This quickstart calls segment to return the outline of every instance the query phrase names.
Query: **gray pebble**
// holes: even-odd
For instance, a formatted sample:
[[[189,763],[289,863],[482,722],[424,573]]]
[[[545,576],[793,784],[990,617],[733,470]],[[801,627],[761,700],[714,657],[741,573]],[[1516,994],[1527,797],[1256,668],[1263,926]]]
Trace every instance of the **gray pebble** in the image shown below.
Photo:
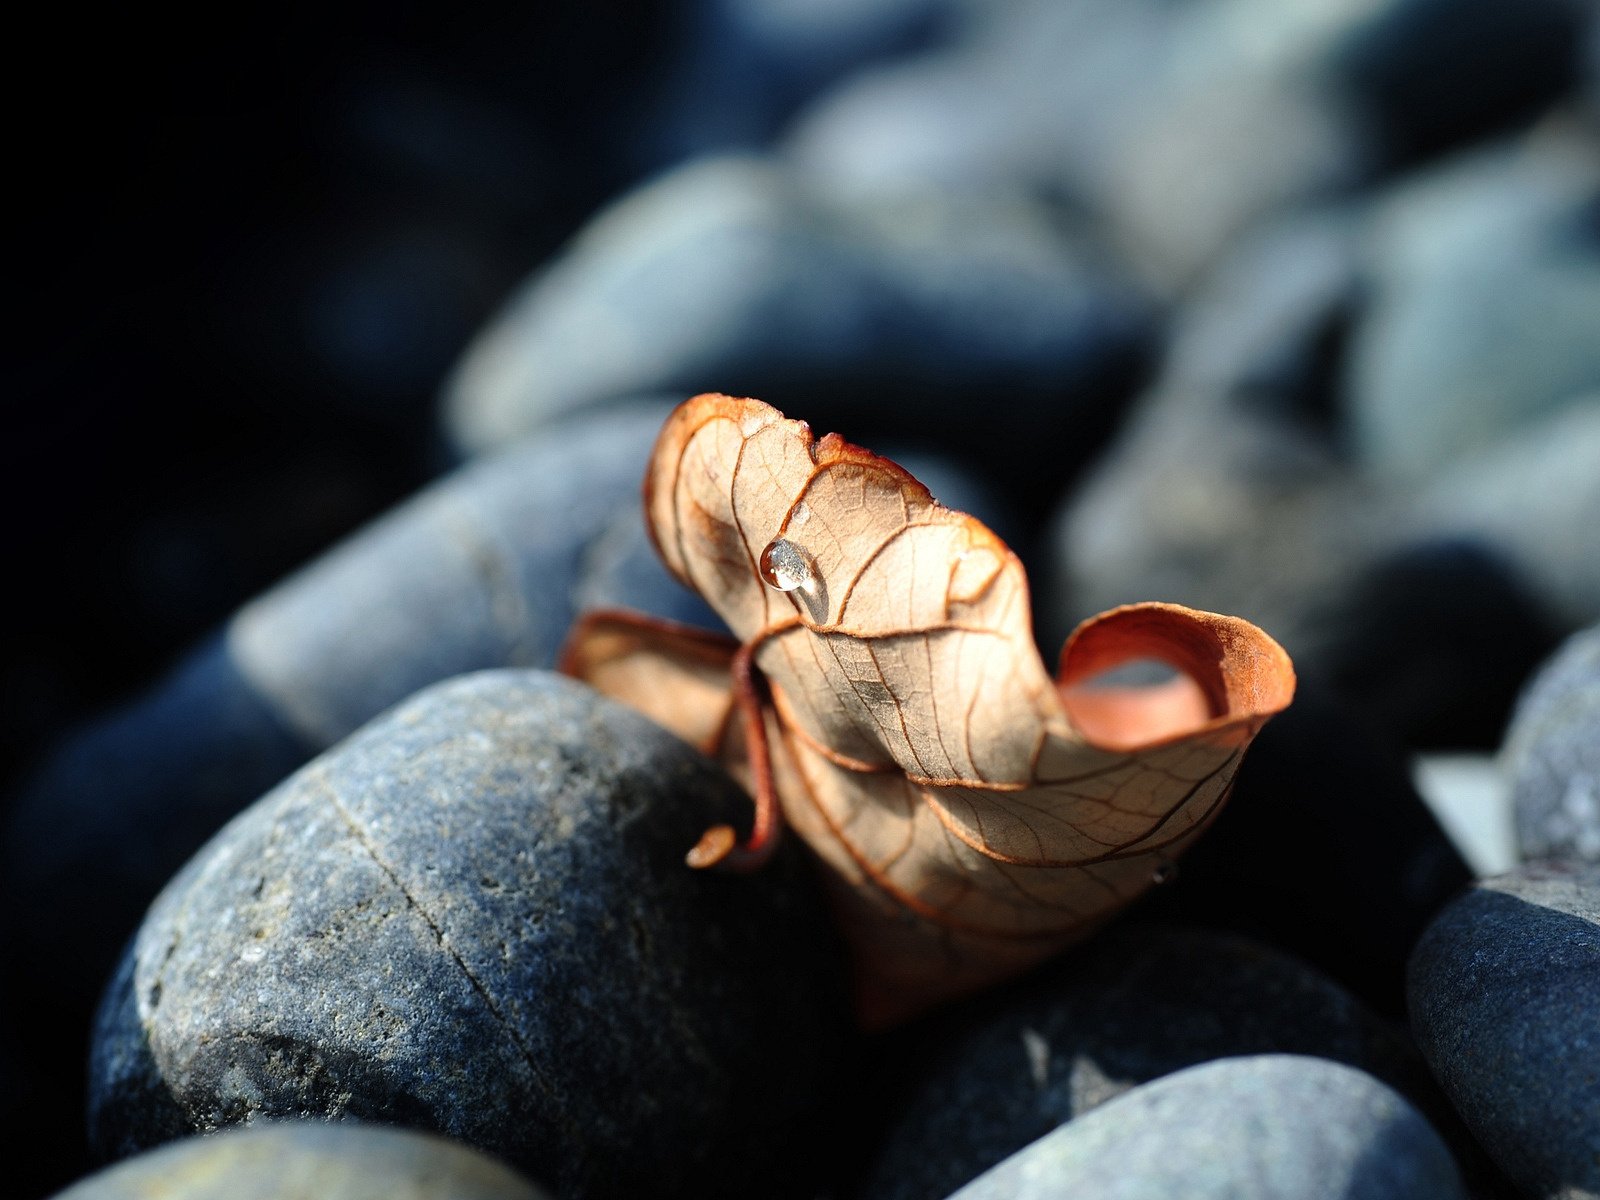
[[[60,1193],[56,1200],[310,1200],[540,1200],[545,1194],[495,1160],[441,1137],[373,1125],[307,1121],[262,1123],[249,1128],[178,1142],[111,1166]]]
[[[1439,915],[1415,948],[1408,973],[1409,1008],[1419,1047],[1463,1118],[1499,1166],[1528,1196],[1573,1198],[1600,1195],[1600,865],[1531,864],[1479,884]]]
[[[309,742],[324,747],[430,682],[490,666],[551,666],[577,612],[574,594],[586,588],[583,572],[589,547],[621,526],[643,526],[639,491],[651,449],[670,406],[664,400],[588,416],[458,472],[403,505],[239,611],[228,628],[229,651],[247,678]],[[592,603],[632,601],[667,617],[690,618],[707,611],[669,576],[647,544],[630,545],[636,558],[627,569],[655,579],[651,595],[634,581],[613,599],[602,585],[584,592]]]
[[[896,1120],[872,1176],[871,1195],[881,1200],[936,1200],[1050,1130],[1118,1097],[1132,1087],[1207,1060],[1234,1055],[1281,1053],[1315,1055],[1363,1068],[1425,1104],[1443,1107],[1409,1041],[1332,981],[1295,959],[1244,938],[1194,929],[1127,926],[1114,929],[971,1024],[970,1030],[939,1052],[904,1113]]]
[[[1175,1196],[1232,1200],[1457,1200],[1465,1195],[1450,1155],[1426,1120],[1397,1094],[1362,1071],[1321,1059],[1287,1055],[1264,1055],[1209,1062],[1151,1082],[1055,1130],[955,1193],[951,1200],[1040,1200],[1084,1196],[1117,1200],[1161,1200]]]
[[[1563,858],[1600,864],[1600,625],[1571,637],[1542,669],[1523,694],[1506,739],[1503,761],[1511,782],[1513,815],[1519,852],[1524,859]]]
[[[602,1196],[696,1188],[746,1194],[804,1124],[837,1049],[843,1003],[833,948],[806,881],[782,870],[741,877],[691,871],[682,856],[708,824],[748,813],[748,800],[710,762],[644,719],[563,678],[539,672],[483,672],[430,687],[307,766],[225,828],[171,883],[151,909],[103,1003],[91,1057],[91,1134],[101,1154],[124,1154],[185,1134],[272,1116],[366,1117],[445,1133],[502,1156],[564,1195]]]

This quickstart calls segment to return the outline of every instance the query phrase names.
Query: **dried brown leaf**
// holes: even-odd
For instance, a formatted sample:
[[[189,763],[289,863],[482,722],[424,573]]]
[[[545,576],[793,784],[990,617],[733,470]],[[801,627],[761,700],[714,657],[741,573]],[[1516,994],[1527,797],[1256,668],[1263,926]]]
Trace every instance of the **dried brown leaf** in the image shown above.
[[[1088,934],[1158,880],[1222,807],[1244,749],[1267,719],[1291,701],[1295,677],[1282,648],[1249,622],[1167,604],[1128,605],[1085,622],[1067,642],[1056,678],[1049,677],[1033,644],[1025,573],[1015,555],[975,518],[942,507],[905,470],[833,435],[815,441],[808,427],[759,402],[707,394],[685,403],[667,420],[649,467],[644,493],[649,527],[669,568],[710,602],[733,631],[729,640],[627,614],[592,614],[570,639],[564,669],[645,713],[724,762],[757,798],[756,829],[742,848],[727,829],[712,830],[690,856],[695,864],[760,862],[777,830],[776,807],[827,867],[835,907],[854,952],[861,1014],[881,1025],[1020,971]],[[1156,688],[1095,687],[1095,677],[1137,658],[1163,660],[1181,674]]]

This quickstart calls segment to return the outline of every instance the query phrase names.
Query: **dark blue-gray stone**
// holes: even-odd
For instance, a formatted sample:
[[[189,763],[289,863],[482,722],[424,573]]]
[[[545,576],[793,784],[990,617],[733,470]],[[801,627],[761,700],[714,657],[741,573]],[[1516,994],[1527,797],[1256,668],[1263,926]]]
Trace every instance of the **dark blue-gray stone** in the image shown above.
[[[55,1200],[305,1200],[541,1200],[546,1195],[501,1163],[455,1142],[432,1135],[357,1122],[268,1122],[211,1136],[186,1139],[113,1165],[61,1192]]]
[[[1562,858],[1600,864],[1600,625],[1569,638],[1529,684],[1519,703],[1504,746],[1504,764],[1511,783],[1513,814],[1519,851],[1524,859]]]
[[[1397,1094],[1362,1071],[1320,1059],[1285,1055],[1266,1055],[1209,1062],[1146,1084],[1042,1138],[957,1192],[951,1200],[1054,1200],[1080,1196],[1108,1200],[1165,1200],[1173,1196],[1230,1200],[1460,1200],[1465,1195],[1450,1155],[1426,1120]]]
[[[651,445],[669,406],[665,401],[630,406],[568,424],[442,480],[248,605],[228,625],[140,698],[59,745],[21,794],[5,831],[5,868],[13,927],[36,965],[24,986],[41,992],[47,1008],[66,1000],[88,1009],[143,909],[171,874],[226,820],[316,753],[422,686],[462,672],[500,666],[549,666],[580,607],[625,605],[720,628],[707,607],[669,576],[643,534],[639,489]]]
[[[970,1014],[952,1041],[936,1050],[909,1102],[895,1121],[874,1170],[869,1194],[880,1200],[936,1200],[1054,1128],[1108,1102],[1135,1086],[1210,1059],[1247,1054],[1294,1053],[1336,1060],[1367,1070],[1448,1120],[1448,1109],[1404,1035],[1318,971],[1252,940],[1194,928],[1123,926],[1113,928],[1030,983]]]
[[[1362,714],[1310,677],[1300,678],[1294,704],[1267,724],[1244,757],[1230,798],[1210,829],[1179,861],[1175,877],[1141,901],[1142,913],[1242,932],[1275,945],[1323,971],[1384,1014],[1398,1018],[1404,1013],[1404,972],[1410,949],[1435,914],[1471,882],[1472,872],[1412,784],[1405,761],[1367,728]]]
[[[1003,453],[1009,487],[1057,487],[1107,427],[1125,378],[1151,332],[1149,308],[1101,248],[1064,228],[1049,210],[1018,195],[949,197],[937,194],[880,202],[829,199],[781,162],[752,156],[698,160],[638,189],[595,217],[563,255],[541,269],[467,350],[445,391],[443,420],[456,444],[473,451],[502,444],[563,414],[644,391],[717,391],[760,398],[824,431],[831,428],[866,446],[913,442],[974,460]]]
[[[122,1155],[175,1137],[265,1117],[349,1115],[442,1132],[501,1155],[562,1195],[606,1196],[681,1189],[750,1194],[779,1188],[760,1168],[783,1157],[817,1103],[840,1043],[842,996],[835,951],[806,879],[782,868],[749,877],[691,871],[682,856],[709,823],[746,819],[750,803],[714,765],[643,718],[558,675],[505,671],[468,675],[425,690],[302,769],[225,828],[168,886],[149,912],[103,1002],[91,1056],[91,1138],[102,1155]]]
[[[1600,865],[1533,863],[1481,883],[1445,910],[1427,930],[1412,955],[1407,981],[1411,1023],[1420,1049],[1464,1120],[1508,1177],[1528,1196],[1568,1198],[1600,1195]]]
[[[757,147],[768,142],[796,107],[828,83],[876,59],[897,55],[928,40],[939,26],[947,23],[952,0],[778,0],[692,0],[674,7],[674,16],[656,86],[647,88],[638,104],[635,164],[654,168],[711,152]]]

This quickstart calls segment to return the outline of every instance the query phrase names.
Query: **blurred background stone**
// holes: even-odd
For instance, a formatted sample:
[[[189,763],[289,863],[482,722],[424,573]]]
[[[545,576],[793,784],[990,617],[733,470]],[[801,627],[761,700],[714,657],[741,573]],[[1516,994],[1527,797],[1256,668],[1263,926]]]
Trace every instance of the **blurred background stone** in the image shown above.
[[[1413,478],[1430,473],[1460,454],[1478,449],[1600,386],[1600,339],[1595,339],[1593,314],[1600,309],[1600,150],[1587,138],[1550,133],[1488,150],[1425,174],[1397,189],[1377,210],[1369,242],[1368,270],[1373,290],[1351,333],[1348,407],[1361,460],[1387,475]]]
[[[1420,940],[1410,962],[1408,990],[1411,1024],[1422,1052],[1469,1127],[1525,1195],[1579,1196],[1600,1190],[1600,1036],[1600,866],[1548,863],[1530,865],[1481,883],[1443,912]]]
[[[657,180],[602,212],[560,258],[542,268],[468,350],[447,388],[444,413],[450,435],[467,452],[497,446],[566,413],[647,391],[716,391],[755,396],[864,445],[891,439],[978,464],[1001,454],[1014,461],[998,482],[1036,504],[1053,493],[1104,436],[1152,333],[1150,308],[1102,249],[1023,196],[914,198],[847,206],[813,194],[804,177],[773,160],[745,157],[698,161]]]
[[[1517,844],[1524,859],[1562,859],[1600,864],[1600,626],[1571,637],[1539,672],[1520,699],[1504,748],[1504,767],[1510,778]]]
[[[913,50],[938,39],[956,19],[961,0],[690,0],[676,7],[663,57],[633,117],[633,140],[628,146],[640,168],[653,169],[709,153],[766,146],[799,106],[833,81],[876,60]]]
[[[105,998],[91,1062],[91,1134],[102,1155],[124,1155],[181,1135],[265,1117],[312,1115],[386,1120],[449,1134],[505,1157],[562,1195],[637,1195],[641,1188],[734,1195],[804,1193],[796,1154],[837,1064],[846,1017],[840,961],[807,878],[781,870],[743,877],[685,870],[681,857],[708,825],[748,810],[748,802],[713,765],[657,727],[566,679],[538,672],[485,672],[429,688],[306,767],[227,827],[162,892]]]
[[[57,1200],[246,1200],[300,1200],[311,1195],[326,1200],[538,1200],[545,1195],[496,1160],[447,1139],[373,1124],[271,1121],[214,1136],[187,1139],[109,1167],[63,1191]]]
[[[1357,1195],[1378,1200],[1455,1200],[1466,1195],[1448,1151],[1422,1116],[1394,1092],[1361,1071],[1321,1059],[1287,1055],[1259,1055],[1202,1064],[1138,1087],[1094,1112],[1057,1129],[956,1193],[950,1200],[1038,1200],[1076,1193],[1125,1200],[1154,1200],[1173,1195],[1224,1198],[1325,1197],[1329,1200]]]

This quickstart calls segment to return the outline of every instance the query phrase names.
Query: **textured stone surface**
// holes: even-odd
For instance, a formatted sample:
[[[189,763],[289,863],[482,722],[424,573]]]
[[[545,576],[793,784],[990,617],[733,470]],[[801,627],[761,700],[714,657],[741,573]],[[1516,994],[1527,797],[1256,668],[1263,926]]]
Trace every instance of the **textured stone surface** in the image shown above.
[[[1600,863],[1600,629],[1600,625],[1570,638],[1535,677],[1522,696],[1506,740],[1503,761],[1511,782],[1513,812],[1519,851],[1524,859],[1561,858]]]
[[[237,1200],[492,1200],[539,1200],[545,1194],[493,1159],[443,1138],[381,1126],[307,1121],[263,1123],[246,1129],[174,1143],[107,1168],[60,1193],[56,1200]]]
[[[631,193],[596,217],[562,255],[536,274],[468,349],[446,390],[443,419],[456,444],[476,450],[501,444],[564,413],[642,391],[719,392],[757,397],[869,446],[894,438],[976,455],[1004,450],[1018,486],[1030,483],[1029,466],[1044,464],[1053,487],[1107,425],[1107,406],[1150,331],[1147,306],[1093,243],[1066,232],[1050,210],[1017,196],[921,197],[890,202],[838,202],[815,193],[802,176],[773,160],[751,156],[693,162]]]
[[[639,488],[650,447],[669,406],[664,400],[590,417],[448,477],[246,606],[227,628],[131,705],[64,742],[37,773],[7,823],[5,865],[17,931],[38,964],[28,986],[88,1009],[143,909],[173,872],[224,822],[313,755],[421,686],[455,674],[491,666],[549,666],[579,607],[624,604],[683,620],[716,623],[715,616],[667,574],[643,534]]]
[[[538,672],[485,672],[429,688],[303,769],[229,825],[176,877],[152,908],[102,1006],[91,1066],[91,1133],[102,1154],[123,1154],[180,1135],[265,1116],[362,1116],[442,1132],[502,1155],[563,1194],[613,1195],[686,1186],[744,1192],[804,1124],[836,1050],[842,1001],[832,946],[805,881],[781,871],[742,878],[688,870],[681,856],[708,824],[749,809],[735,787],[707,761],[651,724],[571,681]]]
[[[1442,1104],[1407,1038],[1326,977],[1296,960],[1248,939],[1190,928],[1123,926],[1108,931],[1037,980],[1019,989],[938,1055],[889,1137],[868,1193],[884,1200],[936,1200],[1063,1122],[1079,1117],[1140,1084],[1207,1060],[1236,1055],[1279,1053],[1314,1055],[1361,1067],[1428,1105]]]
[[[1600,865],[1531,864],[1482,883],[1441,913],[1418,944],[1411,959],[1408,987],[1412,1026],[1421,1050],[1467,1124],[1504,1171],[1528,1196],[1574,1198],[1600,1195]]]
[[[1058,1197],[1090,1196],[1121,1200],[1161,1200],[1174,1196],[1240,1200],[1349,1200],[1457,1200],[1465,1194],[1447,1150],[1425,1120],[1399,1096],[1361,1071],[1315,1058],[1270,1055],[1209,1062],[1147,1084],[1039,1140],[956,1193],[952,1200],[1053,1200]]]

